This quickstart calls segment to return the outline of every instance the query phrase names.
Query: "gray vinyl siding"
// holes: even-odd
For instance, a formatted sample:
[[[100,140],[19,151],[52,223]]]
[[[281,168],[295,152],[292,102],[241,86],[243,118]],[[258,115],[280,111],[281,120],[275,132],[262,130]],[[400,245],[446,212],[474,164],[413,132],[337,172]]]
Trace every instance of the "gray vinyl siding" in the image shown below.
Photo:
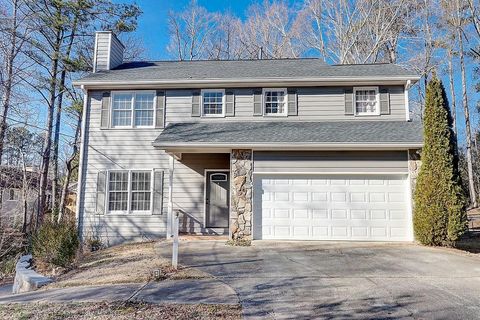
[[[204,200],[205,176],[205,169],[224,169],[229,170],[229,154],[202,154],[198,153],[194,154],[184,153],[180,161],[175,161],[173,184],[173,204],[174,210],[181,210],[180,221],[180,232],[201,233],[228,232],[228,230],[208,229],[204,228],[205,215]]]
[[[166,119],[167,123],[171,122],[192,121],[237,121],[241,120],[296,121],[326,121],[330,120],[334,121],[357,120],[406,120],[405,107],[405,99],[403,86],[389,86],[390,98],[390,114],[378,116],[363,116],[359,117],[352,115],[345,115],[344,91],[344,87],[321,87],[297,88],[298,104],[298,116],[280,117],[265,117],[253,115],[253,89],[234,89],[235,99],[235,116],[222,118],[205,118],[191,117],[192,90],[168,90],[166,94]]]
[[[270,172],[277,173],[343,173],[373,173],[377,172],[386,173],[408,173],[407,151],[328,151],[276,152],[272,152],[254,151],[254,173]]]
[[[161,133],[161,129],[100,129],[100,118],[102,91],[93,91],[88,94],[86,122],[86,132],[84,154],[82,166],[83,175],[79,210],[80,214],[79,221],[79,228],[84,239],[91,237],[100,237],[104,243],[110,245],[133,240],[143,240],[164,237],[166,233],[169,177],[168,173],[169,167],[169,156],[163,151],[154,149],[150,143]],[[115,170],[134,170],[136,169],[144,170],[159,169],[164,169],[163,211],[161,215],[113,214],[106,213],[101,215],[95,213],[96,203],[96,183],[98,171]]]
[[[123,63],[123,47],[122,45],[115,35],[111,34],[111,42],[110,63],[110,69],[114,68],[118,66]]]
[[[109,39],[110,35],[107,33],[99,33],[97,34],[96,45],[96,64],[95,69],[96,71],[103,70],[108,70],[109,68],[108,57],[109,45],[110,41]]]

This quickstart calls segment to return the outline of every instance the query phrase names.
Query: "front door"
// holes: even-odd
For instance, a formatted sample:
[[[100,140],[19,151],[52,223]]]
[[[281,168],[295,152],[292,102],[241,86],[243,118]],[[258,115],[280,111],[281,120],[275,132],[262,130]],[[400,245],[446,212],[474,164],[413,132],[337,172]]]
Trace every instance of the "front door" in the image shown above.
[[[228,171],[224,172],[212,171],[208,171],[206,175],[206,227],[215,228],[228,228],[229,223],[229,175]]]

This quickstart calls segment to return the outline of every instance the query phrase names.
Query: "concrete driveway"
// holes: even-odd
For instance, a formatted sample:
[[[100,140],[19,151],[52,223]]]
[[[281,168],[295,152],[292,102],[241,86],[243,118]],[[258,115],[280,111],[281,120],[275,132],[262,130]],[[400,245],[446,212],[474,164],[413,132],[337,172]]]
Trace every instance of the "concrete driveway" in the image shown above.
[[[340,243],[312,242],[257,242],[251,247],[236,247],[226,246],[224,241],[181,241],[179,260],[181,264],[197,268],[209,273],[228,284],[236,291],[243,306],[245,318],[300,319],[322,318],[327,319],[480,319],[480,257],[446,249],[428,248],[410,244]],[[171,244],[164,242],[159,245],[160,254],[166,256],[170,255]]]

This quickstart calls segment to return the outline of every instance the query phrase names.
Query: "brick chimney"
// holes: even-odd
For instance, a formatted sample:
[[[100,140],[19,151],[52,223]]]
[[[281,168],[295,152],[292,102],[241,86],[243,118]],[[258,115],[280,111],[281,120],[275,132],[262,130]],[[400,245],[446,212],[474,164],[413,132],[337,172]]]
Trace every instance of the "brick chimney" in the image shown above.
[[[112,69],[118,66],[123,63],[123,55],[125,47],[124,46],[117,37],[112,31],[97,31],[95,35],[95,47],[94,51],[93,72],[103,71]]]

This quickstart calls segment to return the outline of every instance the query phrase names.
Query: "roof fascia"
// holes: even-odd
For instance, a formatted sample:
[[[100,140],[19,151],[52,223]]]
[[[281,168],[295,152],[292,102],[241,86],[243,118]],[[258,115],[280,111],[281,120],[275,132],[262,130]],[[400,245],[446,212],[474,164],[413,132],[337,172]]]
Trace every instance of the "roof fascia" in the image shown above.
[[[224,86],[233,87],[258,86],[328,86],[351,85],[370,85],[380,83],[394,85],[403,85],[407,82],[415,83],[421,77],[413,76],[392,76],[370,77],[341,77],[309,78],[266,78],[262,79],[258,78],[250,79],[200,79],[154,80],[143,80],[137,81],[133,80],[123,81],[101,81],[79,80],[73,82],[74,86],[79,87],[83,85],[88,89],[108,89],[141,88],[199,88],[203,88]]]
[[[296,150],[338,150],[336,151],[345,150],[401,150],[418,149],[423,147],[423,143],[414,142],[408,143],[332,143],[310,143],[284,144],[252,143],[174,143],[170,144],[164,143],[154,143],[152,145],[157,148],[165,150],[168,152],[204,152],[208,151],[212,152],[220,150],[239,149],[245,148],[260,151]]]

